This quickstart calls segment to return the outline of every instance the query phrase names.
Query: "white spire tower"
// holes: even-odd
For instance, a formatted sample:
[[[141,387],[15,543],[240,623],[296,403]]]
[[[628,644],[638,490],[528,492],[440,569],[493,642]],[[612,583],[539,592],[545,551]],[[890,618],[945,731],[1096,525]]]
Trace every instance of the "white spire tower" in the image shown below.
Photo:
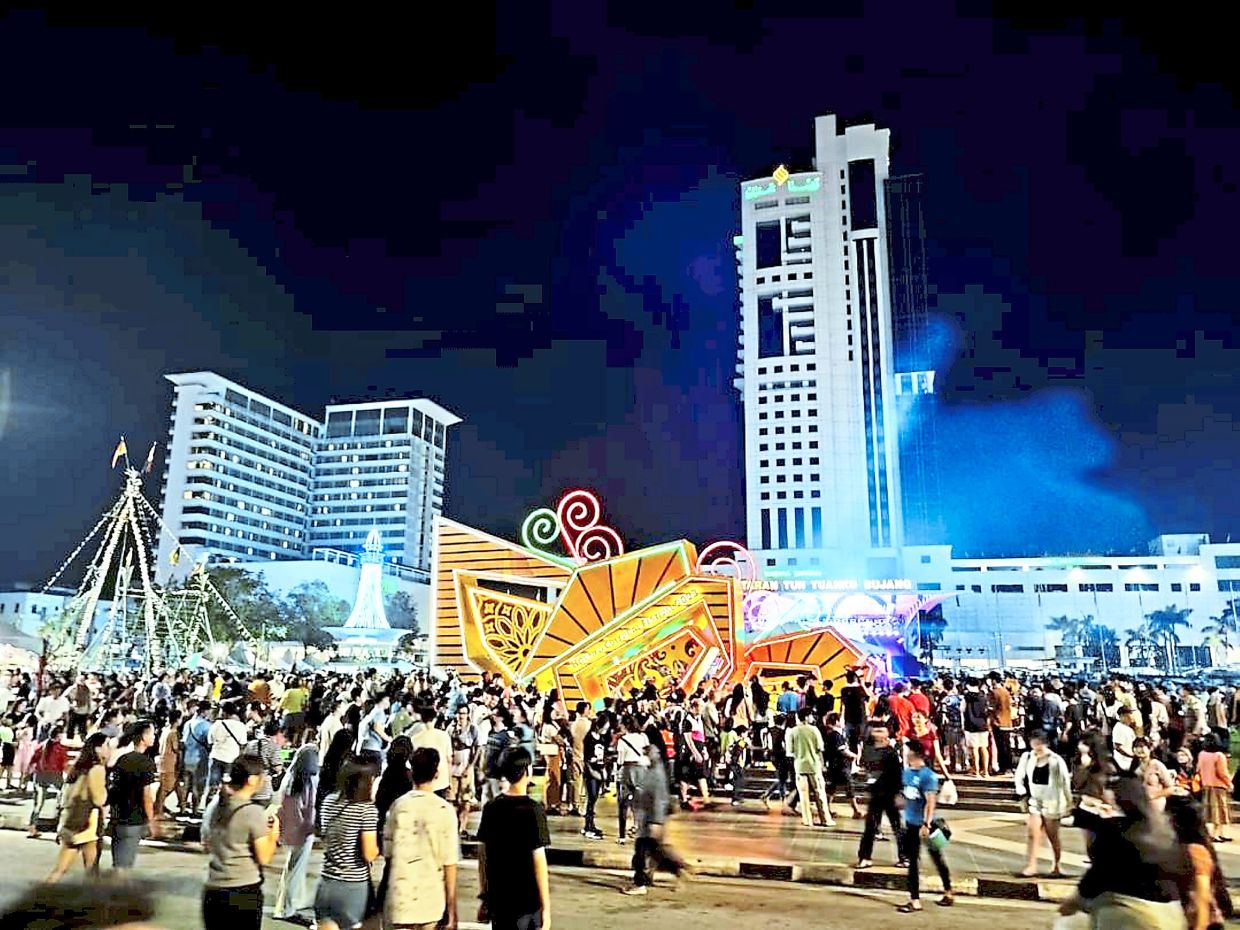
[[[360,560],[361,570],[357,594],[351,613],[344,625],[345,629],[390,629],[385,613],[381,585],[382,579],[383,550],[380,533],[373,527],[368,534]]]

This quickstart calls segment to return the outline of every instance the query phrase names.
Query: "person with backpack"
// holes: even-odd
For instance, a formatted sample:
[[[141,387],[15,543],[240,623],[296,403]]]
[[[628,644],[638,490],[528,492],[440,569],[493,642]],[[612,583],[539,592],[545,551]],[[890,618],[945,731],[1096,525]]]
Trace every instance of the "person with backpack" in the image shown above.
[[[600,840],[604,838],[604,834],[597,827],[595,816],[595,809],[598,798],[606,779],[606,763],[608,740],[605,732],[606,720],[601,714],[591,721],[590,728],[583,739],[583,777],[585,781],[586,797],[585,823],[581,832],[586,838]]]
[[[97,732],[87,737],[69,773],[62,799],[58,836],[60,848],[56,865],[45,881],[49,884],[56,883],[65,875],[76,856],[80,855],[86,872],[92,871],[98,858],[101,821],[104,806],[107,802],[106,767],[104,763],[107,738],[103,733]]]
[[[516,736],[513,729],[513,718],[504,707],[498,706],[493,711],[491,717],[492,729],[487,737],[484,767],[486,795],[483,799],[483,805],[502,794],[502,767],[504,758],[510,749],[516,747]]]
[[[746,776],[745,768],[749,761],[751,750],[747,729],[739,724],[732,728],[731,739],[725,731],[722,750],[732,786],[731,806],[741,805]]]
[[[207,737],[210,760],[207,789],[209,794],[214,792],[222,780],[225,773],[241,753],[245,745],[249,740],[249,735],[245,725],[240,719],[238,706],[235,702],[229,701],[221,705],[221,716],[209,728]]]
[[[181,736],[182,763],[186,784],[186,811],[199,810],[205,801],[210,749],[208,734],[212,724],[210,703],[202,701],[197,703],[193,715],[183,724]]]
[[[646,748],[649,744],[649,740],[631,715],[627,715],[620,720],[616,747],[618,770],[617,781],[618,827],[617,843],[623,844],[628,838],[628,815],[634,808],[640,784],[641,769],[647,766]]]
[[[263,771],[263,782],[253,794],[254,803],[269,803],[284,771],[284,767],[281,757],[281,750],[286,742],[286,736],[278,720],[271,718],[264,722],[259,735],[247,742],[241,754],[257,757],[262,765]]]
[[[964,772],[966,765],[966,756],[964,744],[963,707],[963,700],[953,679],[949,677],[943,680],[944,691],[937,701],[934,718],[939,734],[945,768],[956,773]]]
[[[262,868],[272,860],[277,848],[280,831],[279,818],[255,800],[255,794],[264,783],[263,765],[257,757],[243,754],[232,763],[225,777],[226,787],[212,802],[204,814],[202,842],[209,855],[208,873],[202,897],[202,917],[205,930],[261,930],[263,916]]]
[[[35,751],[31,764],[34,786],[34,798],[29,823],[28,836],[35,839],[39,837],[38,822],[50,791],[54,789],[58,796],[63,789],[64,773],[68,765],[68,752],[62,741],[63,727],[58,724],[51,727],[48,737]]]

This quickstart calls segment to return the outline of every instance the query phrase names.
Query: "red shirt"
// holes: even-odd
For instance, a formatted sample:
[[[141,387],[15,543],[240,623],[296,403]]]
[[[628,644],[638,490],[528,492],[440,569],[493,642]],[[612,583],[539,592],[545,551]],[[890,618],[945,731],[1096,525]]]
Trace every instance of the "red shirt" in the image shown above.
[[[914,691],[908,695],[908,699],[916,710],[921,713],[929,719],[931,715],[931,708],[930,701],[927,695],[921,692]]]
[[[904,736],[911,734],[911,716],[915,707],[910,700],[898,694],[892,693],[889,697],[889,706],[898,723],[899,729],[899,735]]]

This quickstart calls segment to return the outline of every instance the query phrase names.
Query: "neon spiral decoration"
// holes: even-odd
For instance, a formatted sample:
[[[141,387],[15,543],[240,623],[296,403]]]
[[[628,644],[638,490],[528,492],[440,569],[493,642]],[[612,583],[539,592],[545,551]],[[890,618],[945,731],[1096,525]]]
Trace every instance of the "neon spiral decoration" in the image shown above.
[[[587,490],[580,489],[566,493],[558,503],[556,513],[564,540],[565,545],[572,557],[579,558],[577,540],[585,531],[600,524],[602,511],[600,502],[596,496]]]
[[[556,513],[565,547],[573,559],[580,564],[613,557],[624,553],[624,547],[619,535],[613,528],[601,524],[602,507],[598,497],[588,490],[578,489],[565,494],[558,503]]]
[[[575,539],[576,557],[581,562],[592,562],[605,560],[623,554],[623,543],[617,532],[610,527],[600,525],[587,528]]]
[[[561,536],[561,528],[556,513],[547,508],[540,508],[531,512],[524,521],[521,528],[521,537],[524,545],[529,549],[548,555],[555,555],[547,548]]]
[[[715,542],[709,545],[700,553],[696,568],[699,573],[727,575],[730,567],[732,576],[740,580],[756,581],[757,577],[757,560],[747,548],[736,542],[724,540]]]

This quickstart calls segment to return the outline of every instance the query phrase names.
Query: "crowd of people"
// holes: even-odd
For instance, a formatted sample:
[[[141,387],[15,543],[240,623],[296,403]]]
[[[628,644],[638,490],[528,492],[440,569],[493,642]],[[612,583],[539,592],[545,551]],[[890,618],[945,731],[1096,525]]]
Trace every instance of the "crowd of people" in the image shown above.
[[[78,862],[96,871],[106,836],[113,870],[135,869],[142,838],[157,837],[173,818],[196,827],[209,858],[201,911],[207,929],[261,926],[264,869],[286,848],[273,906],[277,918],[348,930],[370,919],[396,926],[455,926],[459,844],[473,826],[480,853],[481,913],[498,928],[550,926],[551,904],[547,875],[548,817],[578,818],[582,837],[633,845],[631,895],[646,894],[657,867],[688,877],[691,870],[665,839],[673,806],[690,816],[715,806],[780,802],[808,828],[831,828],[840,796],[863,823],[855,868],[871,869],[876,841],[890,839],[894,863],[907,868],[909,897],[900,910],[920,911],[920,858],[924,847],[942,881],[941,906],[955,903],[947,857],[951,830],[943,815],[958,793],[957,779],[1008,779],[1025,810],[1028,858],[1020,876],[1037,876],[1043,841],[1051,847],[1051,877],[1063,877],[1061,824],[1068,819],[1086,834],[1090,866],[1068,908],[1089,908],[1098,926],[1173,927],[1172,910],[1202,930],[1231,909],[1213,845],[1230,841],[1230,727],[1240,709],[1240,693],[1221,688],[1164,690],[1118,677],[1094,683],[994,674],[957,680],[948,675],[875,688],[854,668],[838,682],[785,678],[776,687],[705,682],[691,693],[647,684],[591,705],[483,675],[480,680],[360,670],[349,674],[170,672],[154,676],[14,674],[0,684],[0,777],[6,789],[32,794],[29,835],[39,837],[49,800],[56,799],[59,856],[48,882],[57,882]],[[774,773],[768,788],[752,801],[746,781],[765,767]],[[612,792],[617,803],[614,830],[599,817],[598,800]],[[317,884],[308,880],[315,843],[323,849]],[[536,769],[541,790],[529,794]]]

